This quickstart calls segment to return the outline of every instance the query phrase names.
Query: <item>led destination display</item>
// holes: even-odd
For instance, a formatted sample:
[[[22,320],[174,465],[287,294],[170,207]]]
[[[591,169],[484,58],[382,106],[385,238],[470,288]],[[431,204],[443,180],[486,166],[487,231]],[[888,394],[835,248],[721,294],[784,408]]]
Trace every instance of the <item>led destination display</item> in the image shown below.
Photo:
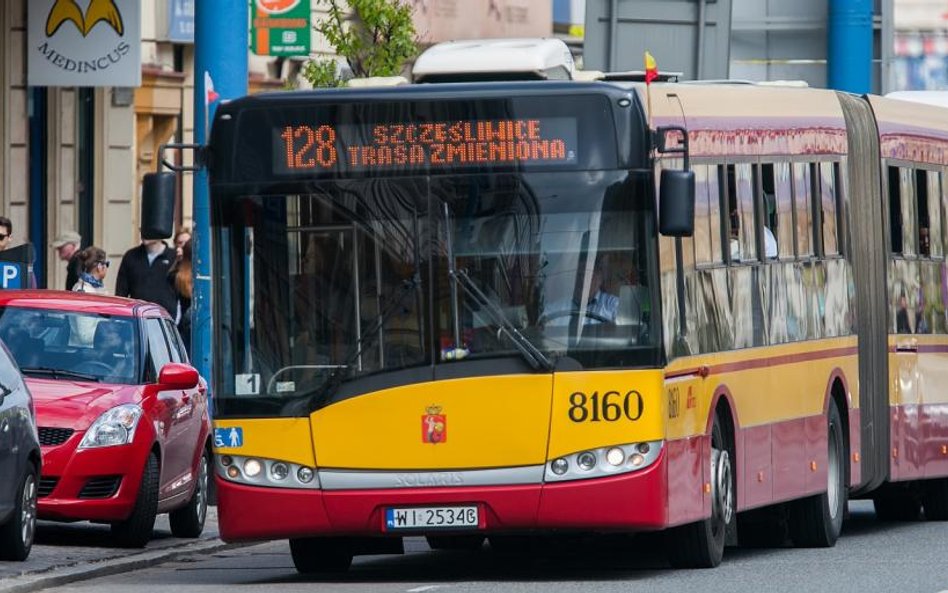
[[[577,119],[570,117],[549,117],[545,118],[468,120],[410,123],[382,123],[365,126],[305,122],[273,128],[273,171],[278,174],[300,174],[333,171],[435,170],[441,167],[543,165],[571,165],[577,163]]]

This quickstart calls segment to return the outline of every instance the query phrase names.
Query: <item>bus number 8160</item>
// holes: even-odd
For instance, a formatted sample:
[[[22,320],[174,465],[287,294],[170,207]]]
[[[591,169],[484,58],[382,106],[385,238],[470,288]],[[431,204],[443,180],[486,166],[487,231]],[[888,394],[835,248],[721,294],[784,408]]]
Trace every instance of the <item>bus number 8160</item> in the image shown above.
[[[588,394],[581,392],[575,392],[569,397],[570,406],[568,415],[571,421],[579,423],[588,421],[593,422],[614,422],[623,419],[630,421],[638,421],[643,414],[644,402],[640,393],[632,389],[623,395],[617,391],[608,391],[600,395],[598,391]]]

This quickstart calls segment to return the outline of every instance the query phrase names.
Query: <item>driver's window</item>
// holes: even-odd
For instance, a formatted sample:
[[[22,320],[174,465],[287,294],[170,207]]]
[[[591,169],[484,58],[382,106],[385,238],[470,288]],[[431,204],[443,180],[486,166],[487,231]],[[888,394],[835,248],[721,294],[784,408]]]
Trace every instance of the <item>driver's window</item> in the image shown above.
[[[156,318],[144,319],[144,322],[148,345],[148,361],[147,368],[149,376],[147,381],[152,382],[157,381],[160,370],[165,365],[171,362],[169,350],[161,326],[161,320]]]

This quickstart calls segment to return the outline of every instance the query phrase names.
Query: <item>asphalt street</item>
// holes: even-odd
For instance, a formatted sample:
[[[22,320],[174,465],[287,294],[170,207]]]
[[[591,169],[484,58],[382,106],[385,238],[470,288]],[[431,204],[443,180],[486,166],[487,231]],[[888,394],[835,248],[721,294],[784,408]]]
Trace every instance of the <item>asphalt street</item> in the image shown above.
[[[359,557],[348,574],[324,579],[304,578],[295,572],[286,542],[275,542],[189,557],[139,571],[71,584],[54,589],[59,593],[165,593],[181,590],[224,593],[239,585],[241,593],[272,592],[287,593],[320,591],[335,592],[541,592],[666,592],[697,591],[713,593],[830,591],[834,593],[869,593],[873,592],[928,593],[948,592],[948,524],[931,522],[887,524],[877,522],[870,502],[854,502],[841,540],[833,549],[728,549],[722,566],[713,570],[671,570],[658,552],[655,536],[573,541],[518,556],[501,557],[486,547],[475,553],[431,551],[419,537],[406,540],[407,555]]]

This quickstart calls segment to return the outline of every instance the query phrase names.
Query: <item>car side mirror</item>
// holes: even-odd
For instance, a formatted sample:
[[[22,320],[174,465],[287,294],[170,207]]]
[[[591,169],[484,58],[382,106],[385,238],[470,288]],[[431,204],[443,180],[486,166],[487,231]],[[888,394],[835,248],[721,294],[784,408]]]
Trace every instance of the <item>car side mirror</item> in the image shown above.
[[[692,237],[694,230],[695,192],[695,176],[692,170],[680,170],[664,169],[661,171],[659,205],[659,230],[662,235],[674,237]]]
[[[193,367],[189,365],[181,363],[168,363],[163,366],[159,372],[158,383],[162,389],[179,389],[183,390],[192,389],[198,386],[199,378],[197,370]]]

